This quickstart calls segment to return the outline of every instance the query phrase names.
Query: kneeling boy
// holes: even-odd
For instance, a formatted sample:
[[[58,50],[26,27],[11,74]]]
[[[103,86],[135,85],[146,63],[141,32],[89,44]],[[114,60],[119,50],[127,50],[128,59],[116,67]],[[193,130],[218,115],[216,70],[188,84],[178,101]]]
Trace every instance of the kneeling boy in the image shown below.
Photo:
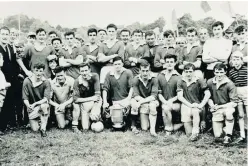
[[[73,124],[75,128],[76,126],[74,125],[78,123],[74,121],[79,117],[81,111],[81,118],[82,126],[83,130],[88,130],[90,126],[90,120],[93,121],[100,121],[101,117],[101,112],[102,100],[100,94],[100,86],[99,77],[97,73],[92,73],[88,64],[84,64],[79,67],[80,72],[80,76],[75,80],[73,90],[73,96],[75,105],[73,106],[80,108],[76,108],[76,111],[74,111],[73,120]],[[78,113],[77,110],[81,110]]]
[[[142,130],[148,130],[148,129],[150,125],[150,132],[152,136],[157,136],[155,129],[157,117],[157,107],[159,106],[159,102],[157,101],[158,89],[158,81],[157,79],[151,72],[150,64],[145,60],[141,60],[140,63],[140,75],[136,76],[133,81],[133,97],[131,100],[131,109],[132,107],[131,114],[133,115],[137,115],[138,110],[140,112],[140,116],[141,126]]]
[[[32,77],[28,77],[24,80],[23,87],[23,97],[24,103],[28,109],[29,117],[31,128],[34,131],[38,131],[40,127],[41,136],[43,137],[47,137],[46,130],[47,122],[49,114],[49,106],[48,101],[50,100],[51,88],[49,81],[44,78],[44,73],[45,65],[41,63],[36,63],[38,64],[34,64],[33,71],[34,75]],[[39,119],[37,118],[40,118],[41,124],[39,128]]]
[[[66,76],[65,72],[63,67],[58,66],[58,67],[55,68],[54,71],[56,78],[51,81],[52,95],[52,100],[50,100],[50,104],[55,107],[55,113],[59,129],[60,128],[64,128],[67,122],[67,124],[69,123],[68,119],[69,120],[67,116],[65,119],[65,115],[70,115],[70,113],[72,109],[72,104],[73,100],[72,96],[74,80],[72,77]]]
[[[212,119],[214,135],[216,138],[221,137],[221,136],[223,132],[223,122],[225,119],[226,130],[225,132],[226,134],[223,144],[229,144],[231,141],[232,131],[233,133],[234,119],[233,114],[235,111],[235,107],[237,106],[238,98],[237,93],[237,89],[232,81],[228,79],[226,75],[227,69],[225,65],[221,63],[220,64],[216,64],[214,68],[214,73],[215,77],[207,81],[208,86],[210,90],[212,96],[208,103],[210,107],[210,113],[211,111],[213,116]]]
[[[206,82],[202,79],[197,78],[194,74],[195,67],[193,64],[189,63],[184,66],[184,74],[181,80],[178,81],[177,86],[177,90],[178,100],[182,102],[181,109],[181,120],[184,124],[185,131],[187,135],[191,134],[190,141],[195,141],[198,139],[198,135],[200,131],[200,114],[204,109],[204,107],[208,101],[210,97],[210,93],[207,86]],[[204,97],[203,99],[203,95],[204,93]]]

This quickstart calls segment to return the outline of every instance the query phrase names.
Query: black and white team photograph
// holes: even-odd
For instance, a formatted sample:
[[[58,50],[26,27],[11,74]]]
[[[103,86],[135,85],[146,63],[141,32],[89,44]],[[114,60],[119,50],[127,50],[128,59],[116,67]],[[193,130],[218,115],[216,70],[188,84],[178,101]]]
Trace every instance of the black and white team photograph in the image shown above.
[[[0,20],[0,166],[247,166],[247,102],[248,88],[247,84],[248,42],[248,2],[244,1],[1,1]]]

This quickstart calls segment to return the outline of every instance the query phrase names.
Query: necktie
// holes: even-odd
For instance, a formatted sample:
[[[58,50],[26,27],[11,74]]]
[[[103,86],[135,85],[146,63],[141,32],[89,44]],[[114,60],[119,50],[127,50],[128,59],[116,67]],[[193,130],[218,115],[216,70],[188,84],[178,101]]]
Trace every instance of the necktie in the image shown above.
[[[8,55],[10,61],[11,61],[11,57],[7,44],[5,47],[5,50]]]

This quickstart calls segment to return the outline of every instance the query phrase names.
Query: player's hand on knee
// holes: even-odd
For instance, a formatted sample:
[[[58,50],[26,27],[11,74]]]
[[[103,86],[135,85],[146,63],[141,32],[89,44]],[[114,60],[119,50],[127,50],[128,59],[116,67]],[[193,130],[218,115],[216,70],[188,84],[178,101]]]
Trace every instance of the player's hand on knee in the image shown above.
[[[109,103],[105,102],[103,102],[103,106],[102,107],[106,109],[107,108],[109,107]]]
[[[63,104],[61,104],[55,109],[59,112],[64,112],[66,106]]]

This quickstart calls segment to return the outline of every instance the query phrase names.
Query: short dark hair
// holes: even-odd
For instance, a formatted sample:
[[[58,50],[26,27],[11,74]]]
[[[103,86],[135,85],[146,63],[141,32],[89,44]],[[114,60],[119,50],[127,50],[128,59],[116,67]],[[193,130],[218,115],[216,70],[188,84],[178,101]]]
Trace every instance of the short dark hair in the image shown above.
[[[91,29],[88,29],[87,33],[88,37],[90,33],[94,33],[95,32],[97,36],[97,29],[93,28],[89,28]]]
[[[113,58],[113,62],[121,60],[123,64],[123,60],[120,56],[116,56],[118,57]]]
[[[79,69],[87,66],[89,69],[91,68],[89,63],[81,63],[83,64],[79,65]]]
[[[10,29],[6,26],[4,26],[0,28],[0,32],[1,30],[5,30],[9,31],[10,34]]]
[[[236,33],[240,33],[244,31],[247,31],[247,26],[243,25],[240,25],[236,27],[234,31]]]
[[[143,36],[143,32],[139,29],[135,29],[132,33],[133,36],[135,33],[141,33],[142,37]]]
[[[62,44],[62,40],[59,38],[53,38],[51,41],[52,45],[53,43],[53,42],[57,40],[60,41],[61,45]]]
[[[99,28],[98,33],[102,31],[106,33],[104,34],[107,34],[106,30],[102,29],[100,29]]]
[[[217,63],[214,67],[213,71],[218,70],[224,69],[225,73],[227,70],[227,66],[225,64],[221,63]]]
[[[121,34],[123,32],[128,32],[129,34],[130,35],[131,35],[131,31],[125,28],[121,30],[120,33]]]
[[[174,32],[171,30],[166,30],[163,34],[164,37],[167,38],[171,35],[174,37]]]
[[[57,37],[58,35],[55,31],[51,31],[47,34],[50,36],[51,34],[55,34]]]
[[[55,75],[57,73],[61,73],[59,72],[65,71],[64,67],[60,66],[57,66],[54,70]]]
[[[220,21],[217,21],[212,24],[212,29],[215,27],[221,26],[222,30],[224,27],[224,23]]]
[[[67,36],[73,35],[73,37],[75,37],[75,33],[73,31],[69,31],[64,34],[65,38]]]
[[[177,61],[177,56],[173,54],[167,54],[164,58],[165,62],[167,59],[172,59],[173,58],[176,63]]]
[[[113,29],[117,30],[117,26],[114,24],[109,24],[107,27],[107,29],[111,28],[115,28]]]
[[[45,32],[45,35],[46,33],[45,29],[41,28],[38,28],[36,31],[36,35],[41,32]]]
[[[184,66],[184,70],[188,70],[192,68],[194,72],[195,69],[195,65],[191,63],[189,63]]]
[[[150,66],[149,62],[145,59],[140,59],[139,63],[138,67],[139,65],[139,68],[144,67],[149,67],[147,66],[151,67]]]
[[[34,70],[36,68],[37,69],[41,69],[41,67],[44,71],[45,67],[45,64],[41,63],[37,63],[33,65]]]
[[[151,36],[154,35],[155,37],[155,33],[152,31],[149,31],[145,32],[145,38],[147,38],[147,36]]]
[[[186,33],[190,32],[189,33],[195,32],[195,35],[198,35],[197,31],[195,27],[190,27],[186,29]]]

